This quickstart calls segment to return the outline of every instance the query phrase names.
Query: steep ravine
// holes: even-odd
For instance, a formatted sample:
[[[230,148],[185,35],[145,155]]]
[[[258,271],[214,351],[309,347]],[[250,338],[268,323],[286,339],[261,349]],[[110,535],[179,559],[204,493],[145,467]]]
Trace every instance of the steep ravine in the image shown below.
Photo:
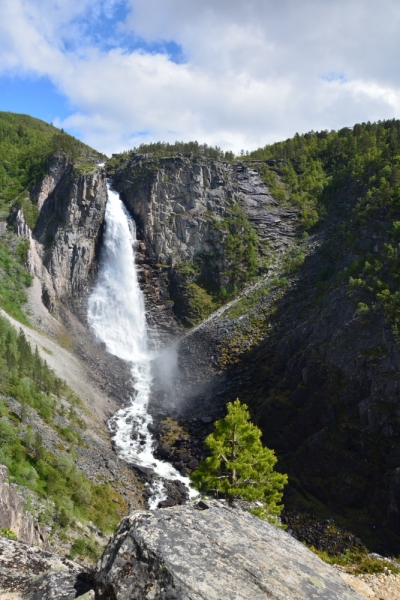
[[[338,198],[336,208],[308,239],[299,240],[299,211],[287,201],[275,200],[255,167],[187,157],[155,158],[148,155],[133,155],[109,162],[107,171],[137,226],[139,279],[144,292],[149,327],[158,332],[158,343],[167,347],[179,339],[179,368],[169,389],[155,375],[150,408],[155,422],[153,432],[158,444],[157,457],[170,460],[184,475],[203,456],[202,441],[211,430],[213,421],[223,415],[227,401],[238,397],[249,404],[254,420],[262,428],[265,443],[277,451],[280,468],[291,477],[285,495],[286,519],[299,538],[317,544],[329,517],[372,549],[398,551],[397,402],[398,347],[390,327],[379,311],[367,315],[357,313],[357,305],[343,280],[333,281],[354,259],[355,248],[341,249],[341,226],[349,216],[356,200],[350,189]],[[72,167],[56,156],[47,178],[38,188],[38,198],[44,198],[37,226],[31,234],[20,215],[15,221],[19,232],[31,239],[30,266],[43,292],[43,299],[58,320],[55,325],[48,313],[40,325],[56,335],[54,328],[68,326],[71,346],[82,358],[92,376],[119,403],[131,394],[129,369],[123,362],[111,357],[86,329],[86,303],[97,273],[105,206],[105,173],[101,167],[72,178]],[[366,227],[359,246],[376,246],[376,236]],[[257,252],[257,269],[239,241],[243,240]],[[224,307],[224,302],[253,281],[258,282]],[[185,326],[201,323],[186,336]],[[214,317],[205,318],[220,305]],[[118,405],[113,402],[107,415]]]
[[[148,284],[147,303],[155,321],[163,314],[160,326],[170,337],[176,322],[185,324],[191,307],[184,301],[192,281],[208,293],[229,286],[234,263],[227,250],[227,231],[218,224],[232,217],[232,207],[238,205],[258,234],[257,252],[265,274],[257,290],[183,337],[179,346],[179,371],[172,396],[160,385],[153,394],[152,411],[161,423],[157,435],[162,453],[179,468],[185,468],[179,461],[180,451],[201,458],[201,441],[212,429],[212,421],[224,414],[226,401],[239,397],[250,405],[254,419],[263,431],[265,443],[277,451],[280,468],[289,473],[290,483],[285,492],[286,518],[302,540],[318,544],[332,516],[339,527],[374,550],[400,552],[398,489],[398,390],[399,347],[383,311],[358,312],[357,306],[364,298],[349,292],[348,279],[341,276],[363,252],[379,253],[385,246],[385,233],[390,227],[382,213],[358,230],[347,232],[360,191],[353,185],[336,196],[334,207],[313,235],[294,246],[296,209],[276,203],[254,168],[183,157],[160,159],[134,155],[110,170],[115,186],[137,222],[143,262],[143,281]],[[170,415],[181,424],[181,434],[195,441],[182,441],[175,450],[166,419]],[[249,268],[245,257],[241,256],[243,273]],[[357,242],[349,245],[346,240],[351,234]]]

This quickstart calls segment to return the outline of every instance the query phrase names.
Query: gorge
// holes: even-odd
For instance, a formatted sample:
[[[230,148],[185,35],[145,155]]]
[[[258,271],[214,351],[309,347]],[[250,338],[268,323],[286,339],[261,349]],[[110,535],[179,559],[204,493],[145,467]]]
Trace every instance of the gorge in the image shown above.
[[[216,420],[224,416],[226,403],[238,397],[249,405],[253,420],[263,431],[263,442],[277,452],[279,470],[289,474],[282,518],[294,538],[334,555],[360,549],[392,555],[400,554],[399,489],[399,451],[398,240],[399,206],[398,121],[360,125],[337,132],[310,133],[235,159],[209,147],[154,145],[107,158],[51,128],[17,115],[25,127],[37,127],[50,141],[33,176],[9,199],[5,191],[1,198],[2,272],[12,280],[13,307],[6,304],[8,290],[1,289],[1,306],[22,324],[25,337],[70,388],[33,400],[12,381],[6,324],[2,336],[6,368],[2,390],[1,421],[17,433],[19,454],[5,446],[0,461],[8,467],[17,490],[35,504],[36,525],[57,551],[84,562],[98,557],[109,534],[130,511],[186,503],[188,477],[205,455],[203,442]],[[21,144],[21,136],[9,133],[14,145]],[[18,284],[27,298],[17,302]],[[27,270],[31,279],[19,284],[20,279]],[[196,511],[187,519],[201,520]]]

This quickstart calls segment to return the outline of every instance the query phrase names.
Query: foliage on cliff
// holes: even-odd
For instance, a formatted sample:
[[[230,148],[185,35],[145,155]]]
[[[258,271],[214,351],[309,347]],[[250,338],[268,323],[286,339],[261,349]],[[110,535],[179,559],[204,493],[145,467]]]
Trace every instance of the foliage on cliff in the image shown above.
[[[47,161],[51,155],[57,152],[64,152],[73,161],[84,155],[99,159],[104,156],[63,131],[43,121],[24,115],[6,112],[0,112],[0,217],[5,218],[8,214],[11,204],[21,192],[31,189],[44,174]]]
[[[351,293],[363,302],[358,302],[357,315],[367,315],[370,310],[383,309],[397,336],[400,328],[400,294],[398,290],[400,263],[398,248],[400,235],[400,120],[391,120],[383,122],[359,124],[336,132],[313,132],[265,147],[250,154],[249,158],[266,161],[262,167],[265,177],[278,171],[290,193],[291,202],[301,206],[305,226],[310,227],[336,210],[338,199],[348,196],[346,213],[342,213],[343,224],[338,229],[334,244],[329,251],[338,257],[341,252],[351,249],[355,255],[353,262],[335,277],[334,284],[347,282]],[[362,247],[359,242],[366,227],[370,229],[372,239],[376,239],[371,248]],[[365,302],[365,293],[369,296],[370,302]]]
[[[225,252],[228,257],[230,262],[230,266],[226,273],[229,279],[230,286],[228,292],[234,292],[256,274],[258,265],[257,242],[257,234],[254,228],[250,224],[246,215],[238,205],[234,205],[231,216],[220,223],[216,221],[215,225],[226,230],[228,234],[225,240]]]
[[[206,144],[200,144],[196,141],[185,142],[181,141],[177,141],[172,144],[164,142],[158,142],[146,144],[142,144],[132,150],[133,153],[140,154],[153,154],[159,157],[175,156],[179,154],[186,155],[191,155],[194,157],[201,157],[216,160],[234,160],[234,154],[230,151],[225,152],[217,146],[213,147]]]
[[[26,324],[27,320],[22,308],[27,299],[25,291],[27,287],[31,284],[32,278],[23,266],[26,256],[27,248],[30,244],[24,239],[8,244],[5,240],[0,240],[0,306],[13,317]]]
[[[96,484],[91,481],[75,466],[73,455],[65,454],[63,445],[62,452],[56,455],[44,446],[41,435],[33,430],[29,423],[29,411],[35,411],[59,433],[60,438],[70,442],[79,443],[79,430],[86,426],[73,409],[73,404],[77,404],[77,399],[62,380],[58,378],[36,351],[32,350],[22,331],[18,334],[5,318],[0,317],[0,392],[6,396],[0,397],[0,464],[5,464],[9,469],[10,475],[18,482],[44,497],[53,500],[55,515],[43,515],[42,519],[55,518],[60,527],[65,527],[76,518],[93,521],[101,528],[112,529],[117,523],[120,517],[113,499],[118,495],[106,485]],[[20,414],[11,411],[6,400],[7,395],[15,398],[20,404]],[[58,415],[69,418],[70,427],[59,427],[53,419]],[[66,413],[65,402],[70,403],[70,410]]]
[[[273,450],[262,446],[260,429],[250,422],[250,416],[246,405],[237,400],[227,404],[228,413],[224,419],[215,422],[215,431],[206,438],[205,444],[211,455],[200,463],[199,467],[192,475],[192,479],[197,489],[221,493],[227,497],[231,504],[236,497],[251,501],[260,501],[260,506],[252,511],[256,515],[274,521],[284,507],[280,504],[282,497],[282,490],[287,482],[287,476],[275,471],[274,467],[277,461]]]
[[[250,153],[242,160],[265,160],[264,173],[267,178],[269,171],[279,173],[289,190],[291,201],[302,208],[304,222],[307,227],[311,226],[326,214],[329,203],[351,183],[357,182],[361,198],[365,198],[367,205],[372,201],[375,206],[388,202],[391,206],[400,200],[400,120],[389,120],[381,122],[356,124],[352,129],[347,127],[337,131],[312,132],[301,135],[297,134],[291,139],[266,146]]]
[[[388,121],[383,123],[360,125],[337,132],[312,133],[261,149],[251,159],[255,167],[274,173],[292,194],[291,202],[304,203],[306,218],[314,209],[319,221],[298,246],[301,250],[293,269],[282,268],[286,286],[278,289],[269,281],[264,293],[256,290],[231,309],[232,318],[250,314],[236,323],[235,337],[224,345],[224,352],[230,352],[233,367],[227,378],[232,388],[229,398],[237,394],[248,403],[262,429],[265,442],[275,449],[293,486],[285,499],[285,508],[294,513],[320,515],[321,521],[333,515],[372,550],[399,552],[398,489],[398,389],[400,305],[398,289],[400,268],[399,234],[400,210],[400,121]],[[307,539],[310,530],[299,525],[300,539]]]

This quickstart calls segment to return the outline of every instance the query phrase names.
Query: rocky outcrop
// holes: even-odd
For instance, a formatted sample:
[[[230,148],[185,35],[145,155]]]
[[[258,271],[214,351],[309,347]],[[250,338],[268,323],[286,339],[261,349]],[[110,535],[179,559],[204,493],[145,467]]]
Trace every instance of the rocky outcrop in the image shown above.
[[[159,510],[135,512],[122,521],[97,566],[95,577],[96,599],[101,600],[201,600],[261,599],[292,600],[314,599],[335,600],[355,600],[361,597],[346,584],[334,570],[285,532],[243,511],[228,508],[215,501],[196,505]]]
[[[6,482],[8,471],[6,466],[0,464],[0,523],[1,527],[12,531],[20,540],[29,544],[46,545],[47,536],[44,529],[38,525],[30,514],[24,512],[24,499],[12,489],[9,483]]]
[[[22,597],[23,600],[73,600],[78,597],[84,600],[94,600],[95,596],[92,587],[92,581],[91,576],[87,573],[78,573],[56,570],[58,571],[48,571],[34,579],[23,592]]]
[[[83,595],[93,588],[90,575],[86,573],[80,565],[34,546],[0,537],[0,592],[21,593],[19,597],[25,600],[70,600]]]
[[[94,164],[89,173],[82,173],[62,154],[55,154],[47,165],[47,173],[32,193],[31,201],[38,211],[38,219],[32,232],[28,225],[21,208],[13,216],[15,232],[30,241],[27,263],[30,273],[40,279],[42,286],[42,297],[45,305],[52,311],[56,311],[56,300],[70,303],[81,295],[88,286],[90,279],[96,268],[96,253],[101,236],[106,200],[106,183],[104,171]]]

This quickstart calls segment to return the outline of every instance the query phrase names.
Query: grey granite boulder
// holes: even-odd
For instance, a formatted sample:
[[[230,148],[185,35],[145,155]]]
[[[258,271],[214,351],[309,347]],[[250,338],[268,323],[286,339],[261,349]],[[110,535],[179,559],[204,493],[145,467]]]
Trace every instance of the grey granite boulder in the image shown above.
[[[50,571],[34,579],[30,585],[25,590],[22,595],[23,600],[73,600],[89,592],[92,588],[90,575],[71,573],[67,571]],[[94,594],[92,591],[92,596],[94,599]]]
[[[100,600],[256,600],[260,599],[293,600],[354,600],[362,598],[345,583],[334,569],[324,563],[308,549],[285,532],[243,511],[229,508],[215,501],[201,504],[205,509],[189,505],[153,511],[136,511],[122,521],[97,565],[95,578],[96,598]]]
[[[35,546],[31,546],[22,542],[8,539],[0,536],[0,592],[22,592],[23,597],[30,600],[51,600],[56,598],[61,600],[78,597],[88,591],[91,586],[91,580],[89,575],[85,573],[81,565]]]

